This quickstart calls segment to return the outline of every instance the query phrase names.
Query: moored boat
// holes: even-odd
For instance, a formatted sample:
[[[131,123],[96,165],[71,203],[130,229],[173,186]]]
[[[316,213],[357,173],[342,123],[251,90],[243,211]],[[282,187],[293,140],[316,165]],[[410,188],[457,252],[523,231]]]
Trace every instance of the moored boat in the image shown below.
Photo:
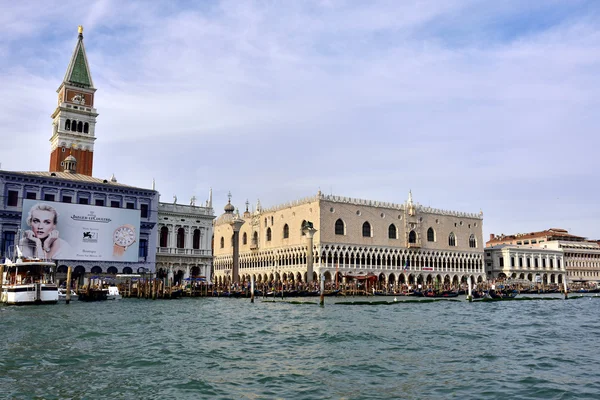
[[[2,289],[0,293],[0,302],[11,305],[42,304],[54,304],[58,302],[58,288],[54,280],[55,263],[44,261],[37,259],[29,259],[20,257],[14,262],[7,259],[3,265],[5,271],[0,278],[2,281]]]
[[[67,289],[63,288],[59,288],[58,291],[58,301],[66,301],[67,293]],[[75,291],[71,289],[70,292],[70,299],[71,301],[78,300],[78,296],[76,292]]]

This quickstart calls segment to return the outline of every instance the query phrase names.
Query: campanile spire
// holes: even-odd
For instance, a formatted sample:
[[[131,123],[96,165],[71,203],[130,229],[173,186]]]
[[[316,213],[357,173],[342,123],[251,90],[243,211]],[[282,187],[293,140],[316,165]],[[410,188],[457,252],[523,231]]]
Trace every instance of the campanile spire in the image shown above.
[[[93,167],[93,149],[96,138],[95,133],[96,118],[98,114],[94,106],[95,89],[93,83],[83,41],[83,28],[80,24],[78,28],[78,36],[76,45],[62,82],[57,90],[58,96],[58,102],[57,107],[52,115],[53,123],[52,135],[50,139],[51,145],[50,172],[64,171],[64,159],[70,154],[77,158],[77,173],[91,176]]]

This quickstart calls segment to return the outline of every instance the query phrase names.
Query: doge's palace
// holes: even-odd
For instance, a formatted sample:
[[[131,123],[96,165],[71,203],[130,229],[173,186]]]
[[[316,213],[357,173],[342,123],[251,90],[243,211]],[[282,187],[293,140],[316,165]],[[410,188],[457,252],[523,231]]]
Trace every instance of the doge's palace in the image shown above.
[[[317,195],[269,208],[262,208],[259,201],[251,212],[246,201],[246,211],[240,215],[229,202],[224,213],[214,221],[214,274],[216,283],[227,283],[232,281],[234,264],[234,241],[232,221],[238,218],[243,222],[239,231],[239,280],[249,280],[252,276],[257,282],[284,281],[307,282],[307,247],[310,241],[302,227],[310,221],[316,231],[312,237],[313,269],[312,280],[317,280],[318,274],[324,274],[326,281],[341,280],[346,276],[375,274],[380,285],[392,285],[440,282],[457,285],[470,277],[474,283],[485,279],[483,260],[482,213],[469,213],[425,207],[414,201],[411,192],[404,203],[394,203],[321,194],[320,190]]]

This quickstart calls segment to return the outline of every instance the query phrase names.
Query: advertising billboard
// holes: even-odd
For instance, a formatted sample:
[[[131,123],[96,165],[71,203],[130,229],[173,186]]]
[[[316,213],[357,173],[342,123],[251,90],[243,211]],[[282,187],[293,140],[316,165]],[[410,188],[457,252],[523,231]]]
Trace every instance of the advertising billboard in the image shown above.
[[[21,237],[19,241],[19,247],[24,257],[34,257],[58,260],[106,261],[134,262],[138,261],[140,225],[140,211],[136,210],[24,199],[21,223]]]

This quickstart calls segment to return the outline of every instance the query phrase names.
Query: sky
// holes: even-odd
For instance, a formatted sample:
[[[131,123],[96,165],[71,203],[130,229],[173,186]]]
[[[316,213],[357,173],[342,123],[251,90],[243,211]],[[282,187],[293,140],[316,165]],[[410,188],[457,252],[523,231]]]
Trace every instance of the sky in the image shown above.
[[[233,204],[243,212],[246,201],[268,207],[322,193],[403,204],[411,190],[415,201],[425,206],[472,213],[484,212],[483,235],[523,233],[558,227],[591,239],[600,239],[600,167],[600,2],[579,0],[501,1],[466,0],[316,1],[115,1],[39,1],[19,2],[0,1],[0,169],[18,171],[48,171],[56,90],[62,81],[77,40],[77,25],[84,26],[84,42],[96,91],[95,106],[98,112],[93,175],[140,187],[150,188],[154,179],[162,201],[188,204],[193,195],[204,204],[212,187],[215,215],[220,215],[231,191]]]

